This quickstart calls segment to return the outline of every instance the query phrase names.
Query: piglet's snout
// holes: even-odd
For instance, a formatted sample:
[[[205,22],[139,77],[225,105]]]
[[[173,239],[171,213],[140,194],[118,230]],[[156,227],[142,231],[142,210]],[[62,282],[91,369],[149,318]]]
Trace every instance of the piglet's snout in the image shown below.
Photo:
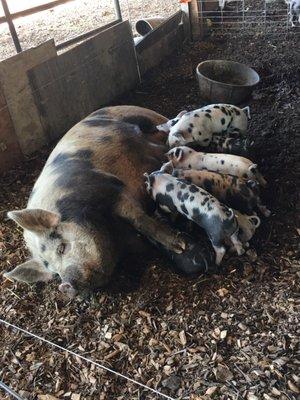
[[[64,282],[59,285],[59,289],[63,294],[71,299],[72,299],[76,296],[76,292],[77,293],[75,289],[72,285],[72,284],[68,282]]]

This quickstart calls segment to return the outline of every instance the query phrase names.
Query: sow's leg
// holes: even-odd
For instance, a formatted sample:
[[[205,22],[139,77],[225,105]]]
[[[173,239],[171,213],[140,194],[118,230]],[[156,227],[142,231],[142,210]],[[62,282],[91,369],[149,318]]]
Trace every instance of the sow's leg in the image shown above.
[[[147,215],[133,197],[129,195],[123,194],[115,210],[118,216],[122,217],[134,226],[142,234],[167,248],[167,249],[179,254],[183,252],[186,246],[185,242],[181,236],[167,225],[156,219]]]

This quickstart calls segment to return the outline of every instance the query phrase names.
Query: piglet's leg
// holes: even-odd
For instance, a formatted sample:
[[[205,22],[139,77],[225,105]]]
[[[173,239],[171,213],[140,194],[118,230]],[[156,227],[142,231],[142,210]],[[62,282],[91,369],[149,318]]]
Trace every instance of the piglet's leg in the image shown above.
[[[169,250],[173,251],[179,254],[185,251],[186,245],[183,239],[178,234],[163,223],[147,215],[136,201],[129,195],[124,195],[124,193],[115,210],[117,215],[125,219],[133,225],[139,232],[148,237],[161,244]]]
[[[232,235],[231,236],[231,241],[238,255],[240,255],[244,254],[245,251],[242,244],[238,238],[238,232],[236,232]]]
[[[216,253],[216,259],[215,264],[219,266],[220,265],[222,260],[224,256],[226,251],[225,247],[221,246],[217,246],[213,245],[213,247]]]

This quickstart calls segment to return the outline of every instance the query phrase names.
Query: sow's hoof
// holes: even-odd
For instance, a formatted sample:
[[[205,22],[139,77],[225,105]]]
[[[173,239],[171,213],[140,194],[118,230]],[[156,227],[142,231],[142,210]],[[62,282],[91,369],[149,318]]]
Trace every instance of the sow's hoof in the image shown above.
[[[172,263],[172,265],[176,272],[186,275],[197,275],[203,273],[216,273],[218,269],[215,263],[215,255],[214,251],[210,245],[205,238],[199,238],[199,240],[194,239],[186,233],[181,233],[180,236],[186,241],[187,247],[185,251],[181,254],[177,254],[168,250],[163,249]]]

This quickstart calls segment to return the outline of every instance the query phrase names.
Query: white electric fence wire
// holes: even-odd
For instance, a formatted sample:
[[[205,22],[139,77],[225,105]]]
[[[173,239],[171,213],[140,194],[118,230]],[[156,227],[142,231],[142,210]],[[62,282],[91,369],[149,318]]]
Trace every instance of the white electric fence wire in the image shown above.
[[[1,381],[0,382],[0,388],[1,388],[7,393],[15,399],[18,400],[25,400],[25,399],[21,397],[14,391],[9,387]]]
[[[0,318],[0,323],[12,328],[16,329],[16,330],[34,338],[39,340],[52,346],[68,353],[83,360],[111,373],[132,383],[154,393],[159,396],[166,399],[171,400],[176,400],[168,395],[162,393],[157,390],[150,387],[131,378],[101,364],[81,355],[76,353],[73,351],[63,347],[44,338],[28,331],[11,323]]]

